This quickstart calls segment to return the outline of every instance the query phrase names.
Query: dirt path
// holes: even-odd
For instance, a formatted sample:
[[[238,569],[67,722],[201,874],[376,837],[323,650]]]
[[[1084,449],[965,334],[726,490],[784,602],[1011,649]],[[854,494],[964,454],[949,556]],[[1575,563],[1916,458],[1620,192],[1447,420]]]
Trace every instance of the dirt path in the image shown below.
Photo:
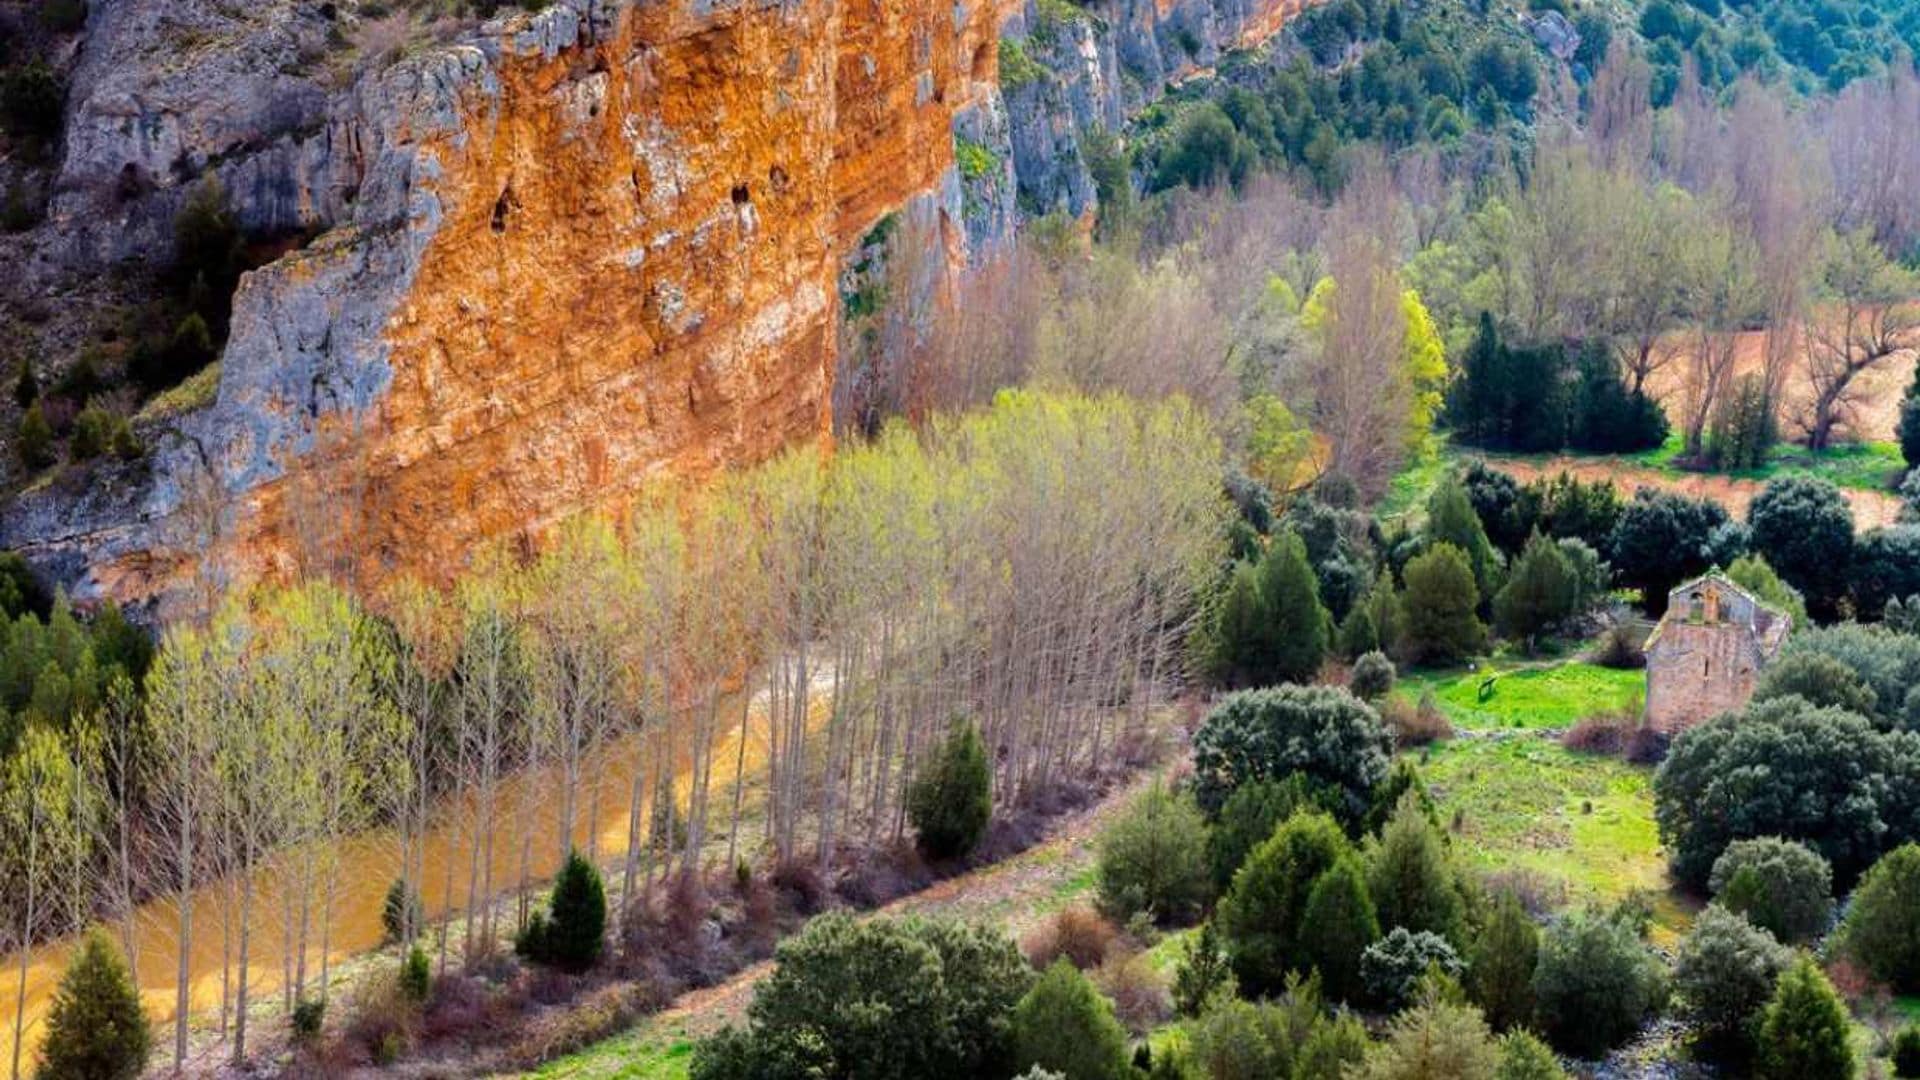
[[[1097,801],[1056,821],[1043,841],[1009,859],[942,882],[889,903],[864,917],[916,914],[1000,924],[1015,938],[1092,884],[1096,837],[1121,809],[1165,771],[1153,768],[1116,787]],[[774,970],[771,960],[746,968],[721,984],[682,995],[672,1006],[643,1020],[634,1030],[552,1066],[539,1075],[570,1078],[646,1075],[635,1069],[635,1046],[692,1041],[742,1019],[759,982]]]

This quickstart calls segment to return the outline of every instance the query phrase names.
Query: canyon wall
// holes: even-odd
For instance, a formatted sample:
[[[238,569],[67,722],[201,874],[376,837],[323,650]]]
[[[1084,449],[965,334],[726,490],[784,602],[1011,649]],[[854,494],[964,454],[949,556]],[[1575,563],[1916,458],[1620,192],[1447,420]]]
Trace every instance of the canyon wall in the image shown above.
[[[909,220],[934,238],[930,283],[1009,239],[1023,213],[1088,213],[1094,196],[1077,135],[1094,125],[1115,129],[1173,80],[1276,31],[1300,0],[1117,0],[1095,4],[868,0],[564,0],[537,14],[513,14],[345,83],[325,63],[336,5],[267,0],[243,9],[201,0],[97,0],[73,93],[57,194],[36,258],[69,271],[166,253],[172,211],[199,176],[218,176],[242,225],[259,232],[316,231],[319,238],[243,278],[212,404],[146,425],[147,459],[28,489],[6,505],[0,539],[79,594],[166,607],[189,598],[196,568],[235,578],[287,572],[316,553],[350,551],[361,574],[449,577],[487,540],[533,543],[556,522],[586,510],[616,508],[664,475],[695,477],[828,437],[844,272],[883,223]],[[1003,88],[999,62],[1010,47],[1040,66]],[[965,170],[956,164],[956,139],[977,148]]]

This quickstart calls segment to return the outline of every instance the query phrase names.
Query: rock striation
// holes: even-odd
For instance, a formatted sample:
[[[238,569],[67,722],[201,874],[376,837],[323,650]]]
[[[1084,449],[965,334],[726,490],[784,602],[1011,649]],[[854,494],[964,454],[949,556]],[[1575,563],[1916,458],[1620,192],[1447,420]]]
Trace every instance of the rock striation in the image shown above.
[[[450,577],[486,541],[534,543],[555,523],[585,510],[618,507],[664,475],[696,477],[828,437],[843,276],[881,222],[907,219],[938,239],[933,258],[952,271],[1011,237],[1023,213],[1088,213],[1095,197],[1078,139],[1090,127],[1117,128],[1172,80],[1279,29],[1301,0],[891,1],[869,0],[563,0],[535,14],[516,12],[350,80],[328,58],[351,6],[290,0],[97,0],[75,77],[52,211],[34,249],[69,272],[166,255],[173,211],[199,177],[217,176],[241,224],[255,233],[316,233],[318,238],[243,278],[213,402],[148,432],[148,459],[22,493],[6,506],[0,537],[84,598],[111,595],[161,616],[187,599],[206,555],[231,578],[288,572],[318,549],[352,549],[360,573]],[[999,71],[1010,48],[1032,63],[1011,83]]]

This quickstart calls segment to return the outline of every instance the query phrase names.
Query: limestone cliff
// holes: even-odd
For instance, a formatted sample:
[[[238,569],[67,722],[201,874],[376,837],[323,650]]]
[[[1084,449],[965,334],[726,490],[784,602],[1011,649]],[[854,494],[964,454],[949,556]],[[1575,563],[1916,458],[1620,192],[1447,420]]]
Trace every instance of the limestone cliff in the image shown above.
[[[332,5],[269,0],[241,8],[197,0],[97,0],[69,111],[66,151],[41,255],[71,270],[164,251],[171,210],[195,176],[218,174],[243,224],[260,231],[323,230],[316,241],[243,278],[214,402],[148,433],[149,459],[17,495],[0,525],[0,546],[16,548],[81,594],[163,601],[181,596],[189,567],[211,550],[235,576],[285,571],[320,532],[355,551],[363,571],[450,575],[483,540],[529,538],[580,510],[620,505],[662,474],[699,475],[828,435],[842,267],[879,221],[901,213],[927,227],[952,265],[1008,237],[1025,209],[1087,211],[1093,190],[1076,148],[1079,129],[1118,123],[1174,77],[1274,31],[1300,0],[1116,0],[1103,4],[865,0],[563,0],[536,15],[513,14],[338,87],[316,48],[348,14]],[[1003,33],[1046,63],[1002,92]],[[979,146],[986,166],[957,167],[955,138]]]

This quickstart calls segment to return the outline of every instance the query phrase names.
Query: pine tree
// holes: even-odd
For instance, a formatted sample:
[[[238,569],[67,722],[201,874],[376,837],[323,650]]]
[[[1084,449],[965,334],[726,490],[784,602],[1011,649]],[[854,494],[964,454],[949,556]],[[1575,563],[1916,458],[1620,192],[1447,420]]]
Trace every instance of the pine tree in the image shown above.
[[[1171,992],[1176,1011],[1182,1016],[1195,1017],[1201,1015],[1216,997],[1231,994],[1233,978],[1212,920],[1208,920],[1185,942],[1181,960],[1176,969]]]
[[[1580,586],[1571,566],[1558,544],[1535,531],[1513,567],[1507,582],[1494,600],[1495,623],[1507,638],[1522,639],[1531,653],[1537,634],[1573,614]]]
[[[941,861],[969,854],[984,836],[992,814],[991,766],[976,726],[965,720],[955,720],[943,746],[915,780],[909,795],[909,813],[922,854]]]
[[[131,1080],[143,1072],[151,1045],[149,1025],[130,975],[117,950],[103,931],[95,931],[84,938],[62,979],[46,1021],[46,1035],[41,1048],[40,1076],[77,1080]]]
[[[1486,630],[1476,613],[1478,594],[1467,558],[1453,544],[1441,543],[1409,562],[1405,570],[1404,625],[1401,648],[1416,661],[1445,663],[1470,657],[1486,647]]]
[[[1278,536],[1261,565],[1261,593],[1272,634],[1272,667],[1270,673],[1274,681],[1308,683],[1317,675],[1323,663],[1329,639],[1329,615],[1318,597],[1318,583],[1308,559],[1303,541],[1289,531]]]
[[[1450,475],[1435,490],[1428,500],[1428,521],[1426,532],[1430,545],[1448,544],[1459,550],[1467,558],[1479,599],[1492,598],[1500,559],[1460,479]]]
[[[592,967],[602,951],[606,920],[606,904],[603,884],[596,868],[577,852],[572,851],[554,884],[547,912],[530,923],[516,948],[531,959],[570,972],[582,972]]]
[[[53,450],[53,432],[40,403],[36,401],[25,410],[18,431],[18,454],[22,464],[31,470],[40,470],[52,465],[56,459]]]
[[[1402,796],[1377,845],[1370,850],[1367,883],[1384,931],[1397,928],[1434,933],[1458,946],[1463,933],[1464,903],[1443,839],[1422,806],[1420,793],[1409,791]]]
[[[1367,886],[1366,877],[1357,859],[1349,855],[1340,859],[1314,882],[1304,912],[1299,933],[1304,955],[1320,973],[1327,992],[1336,1000],[1357,1001],[1365,991],[1360,972],[1363,952],[1380,937],[1381,928]]]
[[[1805,1080],[1812,1077],[1852,1077],[1854,1064],[1850,1038],[1850,1025],[1844,1004],[1824,974],[1810,957],[1803,957],[1781,976],[1773,1000],[1766,1008],[1759,1035],[1760,1053],[1759,1074],[1767,1080]]]
[[[1533,981],[1539,953],[1539,931],[1517,900],[1509,894],[1501,897],[1469,954],[1468,992],[1473,1001],[1484,1011],[1488,1021],[1498,1032],[1531,1022],[1533,1014]]]

